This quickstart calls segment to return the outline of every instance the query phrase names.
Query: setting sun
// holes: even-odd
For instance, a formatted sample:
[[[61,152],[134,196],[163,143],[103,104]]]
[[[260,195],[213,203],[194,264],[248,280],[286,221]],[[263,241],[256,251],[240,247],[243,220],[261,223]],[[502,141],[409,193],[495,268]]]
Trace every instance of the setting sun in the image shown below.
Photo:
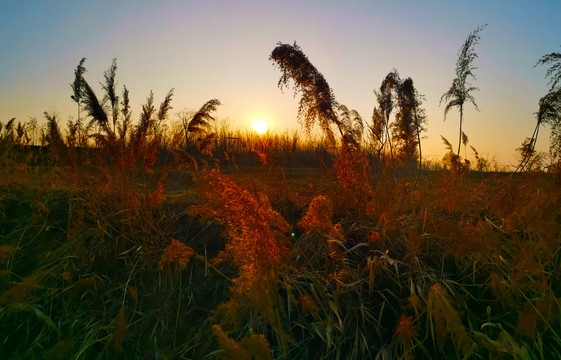
[[[453,1],[192,1],[113,0],[110,17],[93,1],[0,1],[0,29],[18,29],[1,38],[0,67],[0,358],[113,358],[140,359],[160,357],[203,359],[212,354],[241,359],[375,358],[464,358],[561,359],[561,54],[560,1]]]
[[[269,128],[269,122],[268,120],[263,118],[258,118],[260,119],[255,119],[252,124],[253,130],[254,130],[259,134],[264,134]]]

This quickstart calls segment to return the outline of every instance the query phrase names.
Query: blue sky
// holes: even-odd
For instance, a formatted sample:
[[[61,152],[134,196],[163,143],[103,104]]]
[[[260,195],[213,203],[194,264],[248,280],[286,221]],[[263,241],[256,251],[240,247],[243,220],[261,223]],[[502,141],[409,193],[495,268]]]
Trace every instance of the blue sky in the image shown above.
[[[538,100],[548,91],[544,68],[532,67],[543,54],[561,51],[561,28],[558,24],[561,2],[557,1],[172,1],[5,1],[0,2],[0,121],[6,122],[13,117],[23,122],[33,115],[41,121],[43,111],[55,111],[63,122],[75,115],[75,105],[70,98],[74,69],[82,57],[86,57],[86,78],[101,97],[100,81],[113,58],[117,58],[119,87],[126,85],[131,94],[134,115],[139,115],[141,105],[152,89],[158,103],[171,88],[175,89],[172,114],[187,109],[196,109],[209,99],[217,98],[223,103],[216,115],[235,126],[246,126],[257,116],[269,117],[275,130],[296,129],[297,100],[290,91],[281,92],[277,87],[279,72],[268,59],[277,42],[297,42],[332,87],[338,101],[358,111],[367,122],[376,103],[374,93],[387,73],[395,68],[404,77],[412,77],[418,90],[425,95],[428,118],[427,139],[423,141],[424,152],[436,159],[444,152],[440,134],[456,144],[458,133],[458,113],[453,109],[444,123],[439,99],[451,84],[458,50],[470,31],[486,23],[476,50],[478,54],[475,85],[481,89],[474,94],[481,111],[477,113],[470,104],[466,107],[464,130],[480,153],[505,164],[516,162],[516,149],[533,130]],[[544,151],[548,146],[547,130],[539,142],[539,148]]]

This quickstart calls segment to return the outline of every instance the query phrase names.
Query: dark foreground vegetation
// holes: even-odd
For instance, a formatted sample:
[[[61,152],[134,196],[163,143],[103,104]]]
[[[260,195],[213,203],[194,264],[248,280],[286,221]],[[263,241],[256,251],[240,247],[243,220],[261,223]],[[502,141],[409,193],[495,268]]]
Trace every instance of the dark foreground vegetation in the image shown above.
[[[259,137],[213,130],[211,123],[219,100],[210,100],[197,111],[183,114],[176,129],[164,127],[173,94],[171,90],[157,109],[151,93],[136,125],[132,125],[126,87],[120,100],[115,94],[115,61],[105,75],[105,100],[99,101],[84,78],[84,61],[80,62],[72,86],[79,116],[62,131],[54,114],[45,114],[47,125],[35,138],[33,126],[7,122],[0,131],[0,357],[8,359],[370,359],[480,358],[485,359],[561,359],[561,173],[557,162],[551,162],[547,172],[535,169],[540,162],[533,150],[537,133],[522,148],[521,172],[488,174],[489,162],[476,156],[476,164],[467,163],[444,139],[448,151],[440,169],[428,171],[421,157],[420,134],[426,121],[411,79],[402,80],[394,71],[383,82],[371,125],[365,127],[358,114],[335,102],[329,85],[296,45],[279,44],[270,57],[282,72],[280,86],[292,81],[302,97],[300,112],[305,130],[319,124],[323,136],[311,142],[289,134]],[[461,95],[461,84],[455,81],[445,100]],[[398,110],[396,123],[388,124],[395,98]],[[79,111],[86,112],[89,123],[84,123]],[[467,136],[461,132],[460,142],[467,146]]]

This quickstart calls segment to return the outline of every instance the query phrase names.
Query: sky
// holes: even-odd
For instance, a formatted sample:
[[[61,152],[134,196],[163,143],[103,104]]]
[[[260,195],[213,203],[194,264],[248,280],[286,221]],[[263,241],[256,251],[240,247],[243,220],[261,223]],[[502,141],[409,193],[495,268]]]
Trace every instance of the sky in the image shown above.
[[[105,1],[37,1],[1,0],[0,8],[0,121],[5,123],[12,118],[23,122],[34,116],[42,123],[44,111],[55,112],[63,123],[71,116],[76,117],[76,104],[70,98],[74,71],[81,58],[85,57],[86,78],[99,97],[103,96],[100,83],[113,58],[117,59],[117,78],[119,93],[125,84],[130,92],[133,114],[137,120],[142,106],[152,89],[158,105],[170,89],[174,89],[170,121],[175,121],[177,112],[197,109],[210,99],[217,98],[222,104],[214,115],[232,127],[247,127],[258,117],[269,118],[273,131],[301,130],[297,120],[298,99],[291,90],[282,91],[276,86],[281,73],[268,58],[278,42],[298,44],[311,62],[326,78],[338,102],[358,111],[366,122],[370,123],[373,109],[377,104],[374,92],[388,73],[397,68],[402,78],[411,77],[417,90],[425,96],[424,106],[428,117],[426,137],[422,142],[423,152],[430,159],[440,159],[445,151],[440,135],[454,144],[458,142],[459,112],[453,108],[444,122],[444,104],[439,104],[440,98],[451,86],[458,51],[470,32],[480,25],[487,24],[475,49],[477,55],[474,85],[481,89],[474,93],[480,112],[469,103],[464,110],[464,131],[480,154],[505,165],[517,163],[516,148],[532,134],[539,99],[547,92],[546,67],[534,67],[539,57],[552,52],[561,52],[560,1],[479,0],[465,1],[335,1],[329,0],[237,1]],[[542,131],[537,148],[541,151],[548,150],[548,131]]]

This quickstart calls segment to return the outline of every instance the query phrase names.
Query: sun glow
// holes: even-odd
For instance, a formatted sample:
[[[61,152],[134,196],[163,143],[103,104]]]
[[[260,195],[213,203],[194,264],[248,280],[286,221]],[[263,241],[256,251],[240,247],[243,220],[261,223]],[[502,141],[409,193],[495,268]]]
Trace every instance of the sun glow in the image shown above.
[[[252,127],[258,134],[262,135],[262,134],[266,133],[269,128],[269,122],[267,119],[263,118],[259,118],[254,120],[252,124]]]

